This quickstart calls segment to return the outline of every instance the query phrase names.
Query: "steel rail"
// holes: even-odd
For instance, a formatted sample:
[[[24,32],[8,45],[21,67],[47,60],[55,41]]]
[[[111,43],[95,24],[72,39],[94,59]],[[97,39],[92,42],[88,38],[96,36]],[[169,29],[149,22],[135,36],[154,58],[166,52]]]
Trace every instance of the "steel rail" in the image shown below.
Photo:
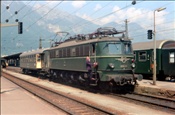
[[[79,115],[86,114],[92,115],[90,114],[97,115],[104,115],[123,114],[119,112],[117,114],[116,112],[103,109],[99,108],[101,107],[94,106],[85,102],[86,103],[84,103],[77,99],[73,98],[70,97],[73,95],[65,94],[61,94],[49,88],[42,86],[40,86],[16,77],[7,73],[2,72],[2,76],[3,76],[11,81],[25,89],[35,95],[49,103],[58,108],[69,114]]]
[[[153,106],[157,108],[159,107],[160,108],[165,108],[167,112],[167,109],[174,113],[175,113],[175,100],[171,99],[164,98],[156,96],[151,95],[139,94],[135,93],[127,94],[117,94],[111,93],[107,96],[112,96],[113,98],[117,97],[122,98],[125,100],[128,99],[128,101],[130,100],[141,103],[145,103],[149,105],[147,106],[153,107]]]

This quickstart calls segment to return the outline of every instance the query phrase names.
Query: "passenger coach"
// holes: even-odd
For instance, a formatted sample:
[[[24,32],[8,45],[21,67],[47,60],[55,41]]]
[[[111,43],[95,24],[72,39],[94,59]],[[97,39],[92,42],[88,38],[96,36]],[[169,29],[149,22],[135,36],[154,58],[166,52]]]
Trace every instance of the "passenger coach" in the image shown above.
[[[26,74],[31,72],[35,72],[37,73],[41,71],[43,66],[43,53],[44,49],[39,49],[39,50],[27,52],[22,53],[20,56],[20,66],[24,74],[25,72]]]
[[[175,40],[157,40],[156,43],[156,58],[157,66],[156,70],[157,74],[157,78],[161,80],[170,80],[175,78]],[[135,73],[143,74],[145,77],[149,77],[153,75],[153,53],[153,42],[151,41],[152,42],[147,42],[133,43],[133,47],[134,51],[136,64]]]

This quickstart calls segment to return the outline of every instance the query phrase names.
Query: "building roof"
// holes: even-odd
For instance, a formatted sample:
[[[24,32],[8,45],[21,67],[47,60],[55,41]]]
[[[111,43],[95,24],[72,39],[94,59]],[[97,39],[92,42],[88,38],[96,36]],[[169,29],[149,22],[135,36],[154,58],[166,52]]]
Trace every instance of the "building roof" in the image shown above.
[[[2,58],[9,59],[15,59],[19,58],[19,55],[23,53],[15,53],[17,54],[13,54],[6,56],[5,56]]]
[[[154,45],[154,41],[151,41],[147,42],[142,42],[134,43],[132,44],[133,48],[133,50],[140,50],[153,49]],[[158,49],[162,49],[164,46],[165,44],[167,47],[167,44],[172,43],[170,44],[175,43],[175,40],[156,40],[156,48]]]

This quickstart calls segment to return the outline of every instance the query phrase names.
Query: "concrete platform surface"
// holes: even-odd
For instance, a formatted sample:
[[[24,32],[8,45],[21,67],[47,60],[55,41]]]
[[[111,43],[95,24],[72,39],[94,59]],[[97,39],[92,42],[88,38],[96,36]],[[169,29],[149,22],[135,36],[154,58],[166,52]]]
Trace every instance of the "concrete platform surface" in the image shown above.
[[[111,97],[107,97],[106,95],[101,94],[97,94],[93,93],[83,90],[68,86],[67,86],[60,84],[51,82],[47,80],[37,79],[39,78],[28,76],[30,75],[25,75],[13,72],[11,72],[7,70],[2,70],[4,71],[11,74],[15,76],[31,82],[36,84],[45,86],[49,88],[51,88],[60,92],[63,92],[68,94],[71,95],[79,97],[80,101],[81,99],[85,99],[87,100],[95,103],[101,106],[107,107],[112,109],[117,110],[123,113],[123,112],[129,115],[174,115],[175,113],[169,113],[165,108],[164,111],[157,110],[154,108],[149,108],[145,106],[141,106],[134,103],[130,103],[123,100],[121,100],[115,99]],[[140,87],[143,85],[141,84],[136,87]]]
[[[66,115],[66,114],[59,110],[58,110],[54,107],[48,104],[37,97],[28,92],[10,81],[3,77],[1,77],[1,115]]]
[[[135,87],[135,90],[133,90],[137,93],[141,93],[150,95],[154,95],[159,97],[172,99],[175,100],[175,82],[160,81],[156,81],[156,85],[153,85],[153,81],[151,80],[141,80],[143,81],[138,81],[138,83],[139,85]]]

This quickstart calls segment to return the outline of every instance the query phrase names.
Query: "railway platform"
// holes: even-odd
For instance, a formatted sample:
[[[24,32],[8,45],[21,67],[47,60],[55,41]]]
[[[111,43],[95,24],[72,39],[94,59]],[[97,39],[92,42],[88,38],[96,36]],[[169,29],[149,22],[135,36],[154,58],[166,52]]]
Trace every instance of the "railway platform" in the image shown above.
[[[80,99],[78,100],[84,101],[88,103],[90,102],[93,104],[94,104],[110,108],[111,109],[120,111],[130,115],[172,115],[172,113],[170,113],[166,110],[160,111],[155,108],[150,108],[138,105],[134,103],[130,103],[120,100],[115,99],[108,97],[105,96],[107,95],[100,95],[95,93],[91,93],[87,91],[71,87],[48,81],[49,80],[44,80],[26,75],[22,75],[18,73],[13,72],[6,70],[2,70],[5,72],[11,74],[16,77],[21,78],[28,81],[38,85],[41,85],[50,88],[59,92],[62,92],[68,95],[72,95],[77,97]],[[175,92],[174,83],[167,82],[163,82],[157,81],[157,85],[155,86],[151,84],[153,82],[149,80],[144,80],[140,82],[138,82],[139,84],[135,89],[134,91],[137,92],[148,94],[149,94],[155,90],[157,89],[157,91],[162,90],[168,91],[171,95],[173,97],[167,97],[168,98],[170,98],[174,100],[175,94],[174,96]],[[160,92],[156,92],[156,94],[162,93]],[[165,95],[164,98],[166,98]],[[163,94],[161,95],[163,96]]]
[[[153,85],[153,81],[151,80],[147,80],[143,79],[142,81],[138,81],[138,84],[140,85],[135,86],[134,91],[135,93],[139,93],[148,95],[152,95],[161,97],[166,98],[174,98],[175,100],[175,82],[158,81],[156,81],[156,85]],[[9,66],[8,69],[11,70],[16,70],[14,71],[19,72],[21,71],[20,68],[16,67]]]
[[[138,84],[140,85],[136,86],[135,87],[134,92],[148,95],[152,95],[165,98],[175,99],[175,82],[158,81],[156,81],[156,85],[153,85],[153,81],[151,80],[141,80],[143,81],[138,81]]]
[[[21,115],[66,115],[66,114],[50,105],[49,105],[37,97],[31,94],[15,84],[3,77],[1,77],[1,115],[16,115],[20,114]]]

